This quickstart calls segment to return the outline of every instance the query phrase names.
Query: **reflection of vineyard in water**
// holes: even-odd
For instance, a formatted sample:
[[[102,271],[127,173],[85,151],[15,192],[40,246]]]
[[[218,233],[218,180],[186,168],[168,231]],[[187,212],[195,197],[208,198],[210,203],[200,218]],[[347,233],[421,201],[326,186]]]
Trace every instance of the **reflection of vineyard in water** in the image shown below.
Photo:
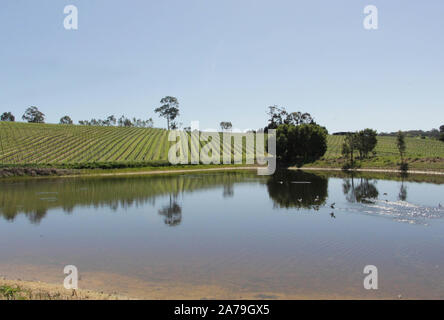
[[[57,179],[45,180],[24,180],[13,182],[2,182],[0,186],[1,190],[0,197],[0,213],[6,220],[12,220],[20,213],[24,213],[33,222],[38,223],[50,209],[60,208],[69,213],[77,206],[109,207],[116,211],[119,207],[125,208],[143,205],[147,203],[155,204],[156,197],[164,195],[171,195],[172,199],[171,203],[163,209],[159,213],[167,217],[179,213],[179,209],[174,206],[178,194],[186,192],[191,192],[196,190],[224,186],[224,196],[227,189],[232,189],[232,184],[240,182],[252,182],[248,177],[260,181],[254,172],[230,172],[222,174],[193,174],[144,177],[116,178]]]
[[[234,196],[234,184],[243,183],[261,184],[265,185],[275,208],[318,210],[323,207],[331,207],[326,204],[328,196],[328,176],[299,171],[278,171],[272,176],[257,176],[255,172],[231,172],[211,174],[207,173],[158,176],[99,178],[85,178],[34,180],[0,181],[0,215],[11,221],[19,214],[25,214],[31,222],[38,223],[50,209],[60,208],[69,214],[77,206],[101,208],[106,207],[114,210],[149,204],[156,206],[156,197],[165,196],[157,212],[162,216],[165,224],[172,226],[180,225],[182,218],[182,210],[179,194],[213,188],[220,188],[221,195],[225,198]],[[377,180],[348,176],[342,180],[342,187],[345,198],[350,205],[345,208],[335,209],[388,217],[398,221],[424,224],[425,219],[436,218],[444,218],[443,209],[415,205],[407,202],[408,191],[403,179],[396,194],[389,202],[385,193],[381,194],[377,188]]]

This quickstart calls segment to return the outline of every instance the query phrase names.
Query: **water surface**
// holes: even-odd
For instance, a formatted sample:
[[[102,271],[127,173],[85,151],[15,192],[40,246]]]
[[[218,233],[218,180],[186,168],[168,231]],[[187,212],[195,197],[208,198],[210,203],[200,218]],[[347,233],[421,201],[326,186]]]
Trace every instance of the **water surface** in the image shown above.
[[[79,287],[145,298],[387,298],[444,298],[444,210],[438,204],[443,203],[444,184],[412,182],[398,177],[382,180],[347,176],[339,177],[293,171],[279,172],[272,177],[260,177],[251,172],[209,173],[137,177],[83,178],[0,181],[0,275],[15,278],[62,283],[64,265],[76,265],[80,273]],[[366,265],[377,265],[379,274],[379,289],[368,291],[363,288],[363,270]]]

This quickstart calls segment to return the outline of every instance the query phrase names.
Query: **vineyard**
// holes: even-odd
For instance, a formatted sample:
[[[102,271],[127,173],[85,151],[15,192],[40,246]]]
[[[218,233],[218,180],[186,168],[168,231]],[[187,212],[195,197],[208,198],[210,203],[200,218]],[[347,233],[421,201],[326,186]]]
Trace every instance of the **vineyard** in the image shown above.
[[[444,143],[438,140],[430,139],[410,138],[406,138],[407,153],[406,156],[413,159],[418,158],[427,158],[444,157]],[[377,155],[381,157],[389,157],[394,156],[398,157],[399,153],[396,147],[396,137],[384,136],[379,136],[377,145],[375,149]],[[344,136],[328,136],[328,149],[324,157],[325,159],[333,158],[337,158],[341,156],[341,151],[344,140]]]
[[[6,165],[37,164],[35,165],[98,163],[129,163],[150,165],[157,163],[167,163],[170,146],[175,142],[168,142],[168,131],[163,129],[130,127],[96,126],[66,125],[5,122],[0,122],[0,165]],[[236,149],[232,143],[232,156],[236,151],[242,154],[244,160],[246,155],[246,148]],[[207,142],[201,141],[199,146],[200,150]],[[188,144],[190,148],[191,139],[189,139]],[[224,146],[222,139],[220,144]],[[250,147],[249,152],[253,152]]]
[[[169,147],[173,143],[168,141],[168,131],[163,129],[149,128],[101,126],[64,125],[48,124],[34,124],[11,122],[0,122],[0,165],[59,165],[101,163],[133,163],[137,165],[144,164],[148,166],[154,163],[167,163]],[[444,158],[444,143],[431,139],[407,138],[407,158],[416,159]],[[394,137],[378,137],[378,144],[376,148],[376,156],[384,158],[392,158],[399,157]],[[324,157],[325,160],[340,158],[344,136],[328,136],[328,149]],[[241,150],[235,150],[242,153],[244,160],[246,154],[245,146]],[[201,149],[207,142],[200,142]]]

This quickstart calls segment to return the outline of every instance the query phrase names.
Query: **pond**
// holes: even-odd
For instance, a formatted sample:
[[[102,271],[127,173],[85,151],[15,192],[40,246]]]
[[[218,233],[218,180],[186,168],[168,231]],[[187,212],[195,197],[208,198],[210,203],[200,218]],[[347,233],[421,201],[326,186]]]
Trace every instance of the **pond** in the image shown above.
[[[309,298],[389,298],[421,298],[444,299],[444,208],[444,185],[439,182],[417,182],[411,177],[377,177],[291,171],[278,172],[272,177],[257,176],[254,172],[196,173],[131,177],[4,180],[0,182],[0,275],[9,278],[63,284],[65,265],[76,265],[80,275],[79,287],[134,297],[160,299],[220,299],[269,298],[286,299]],[[366,265],[375,265],[378,271],[378,290],[366,290],[362,284],[366,275],[363,271]]]

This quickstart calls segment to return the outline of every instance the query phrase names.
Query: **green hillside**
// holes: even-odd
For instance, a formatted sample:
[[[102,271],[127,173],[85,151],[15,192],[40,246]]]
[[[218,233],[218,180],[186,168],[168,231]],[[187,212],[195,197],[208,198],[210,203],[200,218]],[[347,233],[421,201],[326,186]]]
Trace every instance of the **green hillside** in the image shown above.
[[[104,162],[123,163],[127,162],[146,164],[157,162],[167,162],[169,149],[171,144],[168,140],[168,131],[163,129],[149,128],[101,126],[90,126],[22,123],[8,122],[0,122],[0,164],[63,164]],[[202,141],[200,147],[206,144]],[[243,151],[245,158],[245,147]]]
[[[161,129],[153,129],[130,127],[111,127],[68,125],[16,123],[12,122],[0,122],[0,164],[63,164],[105,162],[123,163],[132,162],[143,163],[166,162],[170,145],[168,141],[168,131]],[[432,163],[437,161],[441,164],[444,157],[444,143],[430,139],[407,138],[407,156],[411,161]],[[369,163],[370,166],[391,166],[397,161],[398,153],[396,149],[394,137],[378,137],[377,154]],[[338,166],[340,155],[343,136],[328,136],[328,150],[323,160],[316,164]],[[438,167],[443,166],[435,164],[431,167]]]
[[[444,143],[438,140],[428,138],[426,139],[408,137],[406,138],[407,152],[406,156],[413,159],[416,158],[425,158],[444,157]],[[378,136],[378,143],[375,150],[377,155],[382,157],[393,156],[399,157],[399,153],[396,147],[396,137],[386,136]],[[341,156],[342,145],[344,140],[344,136],[328,136],[328,149],[323,158],[337,158]]]

